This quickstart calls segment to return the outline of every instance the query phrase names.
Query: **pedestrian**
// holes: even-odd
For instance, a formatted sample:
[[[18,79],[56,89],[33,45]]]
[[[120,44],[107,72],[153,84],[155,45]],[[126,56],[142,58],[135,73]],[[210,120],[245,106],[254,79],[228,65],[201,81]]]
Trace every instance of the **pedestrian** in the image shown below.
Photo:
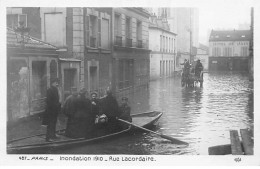
[[[195,76],[199,78],[200,76],[201,71],[203,70],[203,66],[201,62],[200,63],[200,59],[198,59],[196,63],[195,70]]]
[[[47,89],[46,109],[47,125],[46,137],[46,141],[52,141],[52,139],[56,139],[57,137],[55,133],[56,132],[56,128],[57,118],[59,113],[61,109],[61,105],[59,101],[59,95],[58,88],[59,82],[58,78],[53,78],[55,79],[51,79],[51,85],[49,89]]]
[[[78,94],[77,89],[76,87],[71,87],[71,95],[66,98],[65,100],[62,108],[62,112],[66,115],[68,119],[67,118],[67,123],[66,127],[65,134],[67,137],[71,137],[73,135],[74,129],[74,124],[76,123],[74,119],[74,117],[76,113],[76,103],[78,98]]]
[[[107,130],[108,128],[109,132],[113,132],[118,131],[119,127],[118,129],[119,124],[117,119],[119,116],[119,108],[118,103],[116,99],[113,95],[109,87],[106,92],[107,95],[106,95],[104,99],[102,99],[102,112],[106,115],[107,119]]]
[[[120,115],[119,118],[129,122],[132,122],[132,118],[130,114],[131,114],[131,109],[129,105],[128,104],[128,98],[126,97],[122,97],[122,103],[120,107],[119,108]],[[128,128],[130,126],[127,124],[123,124],[125,123],[121,124],[121,127],[124,129]]]

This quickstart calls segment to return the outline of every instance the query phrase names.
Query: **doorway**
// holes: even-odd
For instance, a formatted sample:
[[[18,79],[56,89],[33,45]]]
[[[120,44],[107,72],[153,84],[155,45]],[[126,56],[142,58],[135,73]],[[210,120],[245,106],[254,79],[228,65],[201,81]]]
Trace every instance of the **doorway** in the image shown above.
[[[77,70],[78,69],[64,69],[64,99],[66,99],[70,94],[71,96],[71,89],[72,87],[76,87],[77,88],[76,80]]]

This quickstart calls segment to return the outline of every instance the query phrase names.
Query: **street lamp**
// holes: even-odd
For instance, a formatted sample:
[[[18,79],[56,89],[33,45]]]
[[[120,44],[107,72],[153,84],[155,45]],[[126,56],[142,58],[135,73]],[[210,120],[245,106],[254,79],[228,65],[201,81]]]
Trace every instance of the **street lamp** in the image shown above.
[[[30,28],[24,26],[24,23],[25,22],[21,21],[19,23],[20,26],[15,29],[15,32],[17,32],[21,34],[21,41],[19,41],[19,38],[17,34],[16,35],[17,41],[19,44],[20,42],[23,49],[25,47],[25,43],[27,43],[29,39],[27,39],[29,38],[25,39],[25,35],[28,36],[29,34]]]

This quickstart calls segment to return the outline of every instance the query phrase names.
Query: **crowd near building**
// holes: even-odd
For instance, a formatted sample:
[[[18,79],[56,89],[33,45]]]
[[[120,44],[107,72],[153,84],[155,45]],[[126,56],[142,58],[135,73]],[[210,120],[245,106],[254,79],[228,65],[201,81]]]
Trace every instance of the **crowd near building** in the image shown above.
[[[69,7],[65,8],[45,7],[16,7],[7,9],[7,86],[8,120],[10,121],[42,112],[45,108],[46,91],[52,78],[58,77],[60,81],[60,98],[62,103],[71,93],[72,89],[86,88],[89,92],[96,91],[99,97],[103,97],[107,88],[111,88],[116,97],[120,99],[124,96],[128,97],[139,90],[148,89],[150,80],[172,77],[182,69],[181,63],[186,59],[192,62],[199,58],[204,66],[205,70],[246,70],[252,61],[248,62],[250,40],[252,31],[248,30],[224,31],[211,31],[209,48],[198,42],[199,30],[198,9],[194,8],[109,8]]]

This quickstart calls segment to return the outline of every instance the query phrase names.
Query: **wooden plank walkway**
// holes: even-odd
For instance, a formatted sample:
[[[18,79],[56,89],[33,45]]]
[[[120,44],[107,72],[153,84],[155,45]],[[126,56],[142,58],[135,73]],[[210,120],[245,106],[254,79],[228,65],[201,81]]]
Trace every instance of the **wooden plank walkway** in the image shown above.
[[[242,139],[242,144],[244,149],[245,155],[253,155],[253,146],[254,148],[252,137],[248,130],[246,129],[241,129],[240,132]]]
[[[237,130],[231,130],[230,133],[230,143],[232,144],[221,145],[210,147],[208,149],[208,154],[211,155],[225,155],[229,154],[236,155],[252,155],[254,154],[253,150],[254,146],[254,142],[252,138],[252,135],[248,129],[240,129],[241,140],[240,142],[239,134]]]
[[[231,130],[230,133],[231,149],[232,155],[242,155],[245,153],[243,153],[241,144],[239,139],[238,132],[237,130]]]

